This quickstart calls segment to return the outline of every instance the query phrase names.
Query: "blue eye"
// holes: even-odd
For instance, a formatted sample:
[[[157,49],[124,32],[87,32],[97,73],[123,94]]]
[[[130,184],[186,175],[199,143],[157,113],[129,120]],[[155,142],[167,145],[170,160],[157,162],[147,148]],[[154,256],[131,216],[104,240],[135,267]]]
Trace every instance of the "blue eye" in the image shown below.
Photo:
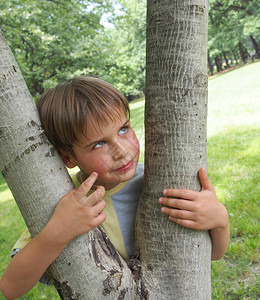
[[[93,148],[94,149],[96,149],[101,147],[106,143],[102,141],[98,142]]]
[[[127,131],[127,127],[122,127],[119,131],[119,135],[123,134]]]

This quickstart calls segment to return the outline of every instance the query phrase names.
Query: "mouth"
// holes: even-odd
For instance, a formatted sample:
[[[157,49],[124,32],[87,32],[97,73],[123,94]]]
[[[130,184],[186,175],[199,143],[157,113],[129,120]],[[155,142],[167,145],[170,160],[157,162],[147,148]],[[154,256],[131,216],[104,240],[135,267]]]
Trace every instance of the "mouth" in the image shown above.
[[[126,164],[115,170],[117,172],[125,172],[131,169],[131,168],[133,164],[133,160],[132,160]]]

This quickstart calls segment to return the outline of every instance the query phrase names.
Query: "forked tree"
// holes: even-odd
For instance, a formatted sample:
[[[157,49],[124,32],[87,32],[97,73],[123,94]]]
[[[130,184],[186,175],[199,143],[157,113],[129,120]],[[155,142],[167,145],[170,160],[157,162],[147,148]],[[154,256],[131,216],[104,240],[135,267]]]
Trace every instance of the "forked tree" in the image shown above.
[[[144,188],[138,209],[136,230],[137,242],[136,258],[127,264],[119,255],[101,228],[97,228],[73,240],[49,268],[48,272],[54,280],[55,286],[62,299],[210,299],[210,264],[211,246],[208,232],[190,230],[173,224],[167,217],[161,214],[158,199],[164,187],[200,189],[197,174],[199,168],[206,165],[206,125],[207,103],[207,25],[208,1],[148,0],[147,7],[147,64],[145,121],[146,125],[145,160],[145,175]],[[37,110],[9,47],[1,33],[0,44],[0,167],[32,236],[36,235],[48,222],[59,199],[71,189],[73,185],[62,161],[56,151],[44,135]]]

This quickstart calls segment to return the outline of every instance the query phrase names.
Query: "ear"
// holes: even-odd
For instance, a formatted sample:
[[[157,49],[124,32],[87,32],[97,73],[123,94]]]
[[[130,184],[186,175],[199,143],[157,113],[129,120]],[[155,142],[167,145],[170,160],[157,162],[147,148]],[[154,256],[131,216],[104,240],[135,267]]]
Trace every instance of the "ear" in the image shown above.
[[[72,155],[63,151],[59,150],[59,153],[63,160],[65,164],[68,168],[73,168],[77,166],[77,161],[74,157],[70,156]]]

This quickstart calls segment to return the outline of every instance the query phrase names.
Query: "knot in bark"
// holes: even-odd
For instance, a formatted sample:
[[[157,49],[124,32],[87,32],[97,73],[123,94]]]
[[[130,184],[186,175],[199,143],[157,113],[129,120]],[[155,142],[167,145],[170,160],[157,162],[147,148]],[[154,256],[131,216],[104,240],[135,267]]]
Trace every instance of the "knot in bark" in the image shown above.
[[[140,279],[141,273],[141,263],[137,258],[133,258],[129,260],[128,265],[128,266],[132,272],[134,279],[136,280]]]

